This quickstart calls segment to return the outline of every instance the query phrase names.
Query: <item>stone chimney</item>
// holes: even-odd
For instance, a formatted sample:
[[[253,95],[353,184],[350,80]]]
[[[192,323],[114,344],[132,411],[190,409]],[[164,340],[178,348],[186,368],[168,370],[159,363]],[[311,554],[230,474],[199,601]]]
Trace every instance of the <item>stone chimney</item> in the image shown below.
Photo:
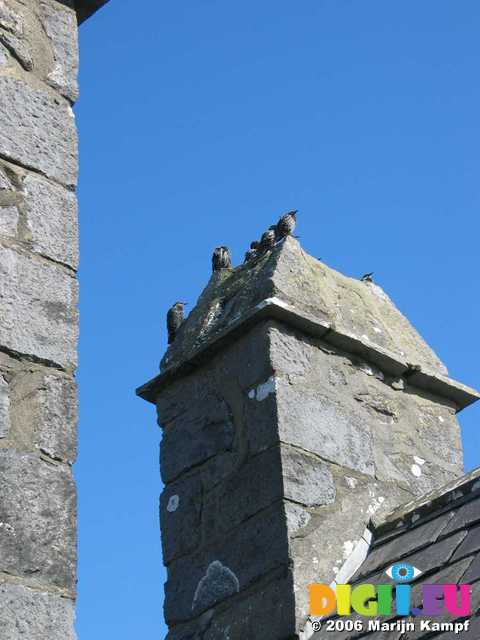
[[[168,639],[283,640],[308,637],[308,584],[348,579],[357,566],[348,567],[355,555],[363,555],[369,543],[365,530],[369,521],[463,473],[461,440],[456,413],[480,397],[476,392],[451,379],[442,363],[378,285],[345,277],[305,253],[295,239],[290,238],[256,262],[214,274],[163,360],[160,375],[139,389],[139,396],[156,404],[163,435],[161,446],[161,472],[165,486],[160,503],[163,555],[167,570],[165,617],[170,629]]]

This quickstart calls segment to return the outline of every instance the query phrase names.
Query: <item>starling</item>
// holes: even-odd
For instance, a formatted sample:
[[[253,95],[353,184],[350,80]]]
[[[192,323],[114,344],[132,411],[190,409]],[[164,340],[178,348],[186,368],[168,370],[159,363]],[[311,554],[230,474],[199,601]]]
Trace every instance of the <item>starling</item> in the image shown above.
[[[276,224],[272,225],[271,225],[268,230],[271,231],[273,231],[275,234],[276,242],[280,238],[278,230],[278,225]]]
[[[371,283],[373,282],[373,278],[374,272],[370,272],[372,273],[368,273],[362,276],[361,281],[363,282],[367,282]]]
[[[172,344],[174,341],[179,328],[183,324],[184,320],[184,306],[189,303],[178,301],[170,308],[167,314],[168,344]]]
[[[250,249],[257,251],[260,247],[260,242],[256,241],[252,241],[250,245]]]
[[[276,226],[279,239],[292,235],[296,225],[296,216],[298,212],[297,210],[293,210],[281,216]]]
[[[251,261],[257,257],[258,253],[255,249],[248,249],[245,255],[245,262],[247,262]]]
[[[262,251],[267,251],[273,248],[276,242],[276,233],[271,228],[262,235],[260,243],[260,247]]]
[[[232,268],[232,264],[231,255],[229,249],[225,246],[220,246],[215,248],[212,258],[212,268],[214,272],[219,271],[222,269]]]

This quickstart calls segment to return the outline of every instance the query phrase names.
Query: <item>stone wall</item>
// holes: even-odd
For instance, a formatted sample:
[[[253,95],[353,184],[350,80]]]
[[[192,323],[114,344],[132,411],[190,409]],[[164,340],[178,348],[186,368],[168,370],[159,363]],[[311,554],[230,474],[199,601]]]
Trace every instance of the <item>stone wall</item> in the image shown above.
[[[76,456],[76,388],[74,376],[77,360],[77,204],[75,192],[77,177],[77,137],[72,105],[77,97],[77,17],[72,3],[53,0],[0,0],[0,637],[5,640],[73,639],[74,604],[76,587],[76,497],[71,468]]]

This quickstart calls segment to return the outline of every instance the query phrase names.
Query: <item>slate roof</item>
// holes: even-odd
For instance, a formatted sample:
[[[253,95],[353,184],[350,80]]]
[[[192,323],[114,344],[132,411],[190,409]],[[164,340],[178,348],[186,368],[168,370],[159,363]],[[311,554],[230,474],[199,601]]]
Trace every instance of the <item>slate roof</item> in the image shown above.
[[[382,523],[372,528],[373,537],[369,553],[357,572],[348,582],[353,585],[362,583],[379,584],[395,584],[384,572],[395,562],[402,561],[410,564],[423,572],[412,583],[412,608],[420,605],[421,584],[464,583],[472,585],[472,613],[469,630],[460,633],[421,631],[419,621],[423,619],[429,619],[436,622],[456,622],[453,616],[402,618],[407,622],[416,621],[416,631],[368,632],[365,624],[363,631],[345,632],[327,631],[325,620],[321,630],[312,636],[317,640],[347,640],[359,638],[370,640],[426,640],[432,638],[447,640],[469,638],[473,640],[480,640],[480,468],[441,489],[398,509]],[[380,618],[381,622],[391,622],[400,618],[394,616]],[[367,621],[367,618],[353,614],[349,619]]]

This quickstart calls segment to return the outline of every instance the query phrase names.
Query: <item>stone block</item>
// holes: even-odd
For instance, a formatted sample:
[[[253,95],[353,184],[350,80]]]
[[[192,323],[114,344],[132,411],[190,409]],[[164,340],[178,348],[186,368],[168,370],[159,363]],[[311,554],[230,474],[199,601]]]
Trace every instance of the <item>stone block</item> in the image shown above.
[[[59,587],[71,594],[75,593],[76,577],[76,495],[70,469],[66,465],[50,464],[32,454],[22,454],[7,450],[0,450],[0,524],[0,571],[17,576],[33,577],[37,583]]]
[[[216,455],[232,448],[234,439],[234,426],[230,410],[226,402],[212,394],[204,396],[201,402],[196,403],[195,398],[191,398],[191,407],[171,425],[164,429],[160,452],[161,470],[164,482],[169,482],[191,468],[200,465]]]
[[[39,450],[53,459],[60,460],[71,464],[75,461],[77,452],[76,434],[77,420],[77,397],[75,381],[71,378],[57,373],[48,373],[44,371],[28,371],[17,374],[13,379],[11,395],[13,405],[12,414],[13,434],[16,438],[16,447],[22,439],[28,448],[29,440],[33,449]]]
[[[32,71],[34,66],[32,50],[28,42],[23,38],[11,33],[3,31],[0,31],[0,41],[14,56],[26,71]]]
[[[0,166],[0,191],[5,190],[12,190],[15,188],[14,187],[7,173],[7,171]]]
[[[78,236],[77,213],[77,201],[74,193],[39,176],[28,174],[23,181],[23,187],[25,202],[25,209],[31,242],[34,250],[54,260],[65,264],[75,269],[78,267]]]
[[[276,446],[260,454],[239,463],[237,467],[231,468],[230,473],[214,488],[206,493],[204,503],[203,516],[204,536],[206,540],[216,537],[227,538],[230,531],[238,527],[245,521],[283,498],[284,491],[283,486],[281,457],[280,448]]]
[[[370,425],[365,423],[358,411],[352,411],[340,401],[335,402],[319,393],[313,385],[309,388],[297,388],[280,379],[278,383],[277,391],[279,434],[282,441],[299,447],[316,454],[325,460],[350,468],[369,475],[374,475],[374,466],[372,436]]]
[[[290,571],[282,571],[267,580],[262,582],[252,591],[238,595],[224,605],[208,611],[193,623],[177,626],[170,630],[166,640],[193,640],[199,638],[206,640],[240,640],[260,638],[264,640],[277,640],[281,638],[293,638],[295,633],[295,620],[293,582]]]
[[[333,468],[336,488],[336,499],[334,503],[321,507],[300,510],[299,505],[288,505],[288,531],[295,584],[296,602],[298,620],[305,621],[308,615],[308,585],[312,583],[323,583],[330,584],[341,572],[344,564],[362,538],[370,518],[375,514],[388,512],[393,507],[407,500],[410,494],[393,484],[376,483],[374,479],[358,475],[346,475],[346,469]]]
[[[9,61],[9,56],[8,51],[0,42],[0,67],[3,67],[8,65]]]
[[[331,504],[335,501],[336,493],[335,481],[332,473],[328,465],[316,458],[292,447],[282,446],[281,472],[283,477],[284,493],[285,498],[308,507],[316,507]]]
[[[10,429],[10,403],[9,386],[7,382],[4,377],[0,374],[0,438],[5,438],[8,436]]]
[[[281,638],[295,638],[295,613],[293,583],[291,572],[285,571],[282,575],[270,583],[262,585],[258,590],[232,602],[232,606],[214,617],[210,626],[205,633],[204,640],[219,640],[227,637],[231,640],[242,640],[261,637],[262,640],[277,640]]]
[[[62,597],[57,594],[28,589],[20,585],[4,583],[0,585],[0,633],[2,640],[76,640],[76,635],[74,629],[74,604],[72,600]]]
[[[17,235],[17,230],[19,217],[18,214],[18,210],[16,206],[2,206],[0,202],[0,234],[6,237],[13,238]]]
[[[78,70],[78,52],[77,21],[75,11],[65,7],[58,3],[46,2],[40,2],[40,13],[45,30],[52,44],[54,61],[54,66],[48,75],[48,79],[51,85],[63,95],[73,102],[78,98],[78,84],[77,80]]]
[[[204,536],[206,540],[220,536],[227,536],[228,532],[237,527],[243,522],[280,500],[284,498],[310,506],[330,504],[335,498],[335,483],[331,472],[325,463],[291,447],[283,446],[275,446],[249,459],[231,470],[224,480],[205,494],[203,513]]]
[[[77,332],[77,282],[66,269],[26,253],[15,251],[9,248],[0,246],[0,297],[2,301],[2,313],[0,317],[0,345],[20,353],[51,361],[63,367],[70,369],[75,367],[77,358],[76,352]]]
[[[199,615],[204,611],[245,589],[264,577],[270,572],[288,565],[288,547],[286,535],[286,518],[283,504],[279,501],[270,508],[251,518],[223,539],[207,541],[207,546],[198,553],[177,560],[168,566],[168,580],[166,584],[165,616],[168,624],[186,621]]]
[[[279,436],[277,418],[277,399],[276,394],[271,394],[259,401],[257,396],[252,397],[245,394],[244,408],[245,436],[248,443],[248,448],[251,454],[259,453],[279,443]]]
[[[172,560],[192,552],[197,548],[201,538],[202,490],[200,478],[198,474],[187,479],[172,483],[165,488],[160,499],[160,516],[162,535],[162,546],[164,563],[169,564]]]
[[[23,35],[24,26],[24,22],[22,17],[19,13],[15,12],[11,6],[3,0],[0,0],[0,27],[10,32],[15,33],[19,35]]]
[[[77,139],[73,111],[66,101],[53,95],[48,91],[35,88],[23,80],[5,75],[0,77],[0,155],[25,167],[35,169],[65,185],[72,186],[76,184],[77,176]]]

